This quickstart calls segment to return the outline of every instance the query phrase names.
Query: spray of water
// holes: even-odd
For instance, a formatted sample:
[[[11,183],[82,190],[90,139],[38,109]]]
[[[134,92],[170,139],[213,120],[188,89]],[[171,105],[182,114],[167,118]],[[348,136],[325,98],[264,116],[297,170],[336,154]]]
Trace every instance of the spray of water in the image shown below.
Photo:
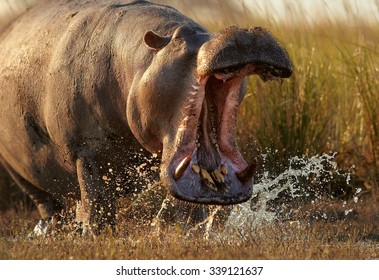
[[[263,172],[258,176],[258,180],[254,185],[254,190],[252,198],[248,201],[233,208],[226,222],[225,230],[238,229],[239,232],[244,231],[250,231],[260,226],[271,223],[275,221],[294,220],[301,206],[307,203],[316,204],[324,199],[346,193],[346,189],[353,189],[352,193],[354,202],[358,203],[358,195],[362,189],[354,189],[351,185],[351,173],[339,170],[338,166],[335,160],[336,153],[330,154],[317,155],[310,157],[304,155],[294,157],[289,159],[287,167],[279,174],[273,174],[265,169],[265,163],[268,154],[263,154]],[[327,219],[327,213],[320,213],[319,218]],[[354,209],[345,209],[345,215],[348,215]],[[341,199],[343,206],[346,206],[346,201]],[[303,216],[307,214],[303,212]]]
[[[261,226],[268,225],[277,221],[289,221],[294,222],[300,218],[299,211],[302,217],[308,217],[314,219],[328,219],[329,214],[317,206],[329,198],[334,200],[338,198],[344,211],[342,215],[347,216],[352,213],[353,209],[348,207],[346,190],[351,190],[350,197],[356,204],[359,200],[360,188],[355,189],[351,183],[351,172],[340,169],[336,161],[336,153],[310,156],[303,155],[289,158],[279,172],[272,171],[269,162],[276,152],[266,151],[262,156],[262,170],[255,180],[253,195],[249,201],[232,207],[225,207],[203,206],[197,209],[197,217],[194,217],[193,205],[184,205],[167,194],[159,193],[160,199],[157,199],[157,190],[150,189],[144,192],[156,192],[149,197],[143,196],[138,200],[146,210],[150,198],[159,203],[151,207],[148,215],[143,215],[143,220],[147,219],[152,227],[164,226],[172,222],[184,224],[188,234],[200,230],[204,232],[205,237],[218,236],[219,229],[214,226],[218,214],[222,212],[222,217],[224,221],[218,224],[223,224],[222,235],[228,236],[237,230],[241,233],[251,232]],[[318,213],[304,210],[306,205],[314,205],[313,210],[318,209]],[[199,221],[188,228],[190,218]],[[141,209],[137,207],[137,212],[141,214]]]

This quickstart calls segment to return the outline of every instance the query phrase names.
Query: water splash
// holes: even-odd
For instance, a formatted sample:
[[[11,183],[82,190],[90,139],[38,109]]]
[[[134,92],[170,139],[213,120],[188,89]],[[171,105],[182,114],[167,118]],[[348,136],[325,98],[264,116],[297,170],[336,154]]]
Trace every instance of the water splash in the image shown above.
[[[277,152],[267,151],[262,156],[262,168],[255,181],[253,195],[249,201],[232,207],[218,207],[199,205],[187,204],[172,198],[164,187],[159,184],[158,171],[158,165],[156,157],[149,159],[144,155],[135,155],[135,164],[125,171],[123,179],[130,178],[130,182],[124,185],[130,190],[131,185],[133,190],[126,202],[125,207],[120,209],[120,214],[126,221],[133,220],[136,225],[147,226],[159,234],[161,227],[175,224],[187,232],[187,235],[198,232],[204,232],[204,237],[221,236],[227,237],[237,229],[239,233],[250,232],[263,225],[268,225],[276,221],[296,221],[298,212],[304,210],[304,205],[314,205],[313,209],[319,209],[318,204],[329,196],[333,198],[340,196],[348,188],[354,190],[351,184],[351,173],[340,169],[336,161],[336,153],[330,154],[316,155],[311,157],[304,155],[289,158],[281,167],[281,171],[273,171],[272,158],[276,158]],[[106,165],[103,180],[107,182],[117,182],[118,178],[113,175],[113,166]],[[351,203],[347,203],[342,198],[340,202],[342,210],[341,215],[347,216],[352,214],[353,210]],[[330,213],[319,211],[311,218],[316,219],[329,219]],[[357,189],[351,193],[352,202],[358,203],[361,189]],[[303,215],[314,215],[310,212]]]
[[[227,220],[225,229],[239,229],[239,231],[243,231],[255,229],[259,226],[281,220],[293,220],[300,208],[295,206],[305,205],[307,203],[314,204],[328,196],[335,197],[342,193],[348,188],[353,189],[351,185],[351,176],[350,172],[340,171],[335,160],[336,153],[330,154],[317,155],[310,157],[303,155],[294,157],[289,159],[287,167],[280,174],[275,174],[265,169],[268,153],[263,155],[263,170],[254,186],[253,196],[250,200],[234,207]],[[353,194],[354,203],[358,203],[358,195],[361,189],[357,189]],[[345,209],[345,215],[348,215],[353,209]],[[327,213],[321,213],[320,217],[326,219]]]

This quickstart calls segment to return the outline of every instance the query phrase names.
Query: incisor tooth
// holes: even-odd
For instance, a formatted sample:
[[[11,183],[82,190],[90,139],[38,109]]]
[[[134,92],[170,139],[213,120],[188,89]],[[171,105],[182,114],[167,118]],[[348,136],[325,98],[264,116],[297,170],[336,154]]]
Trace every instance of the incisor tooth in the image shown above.
[[[222,173],[217,169],[211,173],[212,177],[217,183],[218,184],[216,184],[219,190],[220,188],[223,192],[228,193],[229,191],[229,187],[226,185],[224,175],[223,177]]]
[[[213,181],[210,175],[207,170],[203,169],[205,168],[200,168],[200,174],[202,178],[210,182],[214,182]]]
[[[225,181],[223,176],[219,170],[217,169],[215,169],[211,174],[213,179],[217,182],[220,183],[224,183]]]
[[[220,169],[223,175],[227,175],[228,173],[227,166],[223,164],[221,164]]]
[[[225,191],[223,192],[228,193],[230,189],[229,188],[225,183],[222,183],[220,187],[221,187],[222,191]]]
[[[192,170],[197,174],[201,173],[200,172],[200,167],[198,165],[194,164],[192,164]]]
[[[205,182],[208,188],[213,189],[211,190],[216,191],[219,189],[217,189],[215,184],[212,178],[208,172],[208,171],[202,168],[200,168],[200,173],[201,177]]]
[[[207,187],[216,192],[218,191],[217,187],[213,184],[215,183],[207,182],[206,185],[207,183]]]

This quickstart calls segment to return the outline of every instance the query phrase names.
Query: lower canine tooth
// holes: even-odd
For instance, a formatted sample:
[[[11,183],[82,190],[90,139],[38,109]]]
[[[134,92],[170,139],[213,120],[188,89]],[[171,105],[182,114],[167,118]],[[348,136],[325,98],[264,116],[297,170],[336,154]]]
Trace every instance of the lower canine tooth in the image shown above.
[[[256,169],[257,163],[254,159],[244,170],[237,172],[236,173],[236,177],[242,182],[246,182],[251,179],[254,174]]]
[[[184,172],[187,168],[191,160],[191,156],[187,156],[181,161],[175,170],[173,177],[176,181],[177,180],[182,176]]]

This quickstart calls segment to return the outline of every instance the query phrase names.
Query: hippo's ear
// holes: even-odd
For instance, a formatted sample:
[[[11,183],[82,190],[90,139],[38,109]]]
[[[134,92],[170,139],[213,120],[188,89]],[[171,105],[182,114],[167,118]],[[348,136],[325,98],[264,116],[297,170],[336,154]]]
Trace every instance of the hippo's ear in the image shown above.
[[[148,31],[144,36],[144,41],[147,46],[153,49],[157,50],[161,49],[166,46],[169,42],[171,38],[172,37],[164,37],[152,31]]]

